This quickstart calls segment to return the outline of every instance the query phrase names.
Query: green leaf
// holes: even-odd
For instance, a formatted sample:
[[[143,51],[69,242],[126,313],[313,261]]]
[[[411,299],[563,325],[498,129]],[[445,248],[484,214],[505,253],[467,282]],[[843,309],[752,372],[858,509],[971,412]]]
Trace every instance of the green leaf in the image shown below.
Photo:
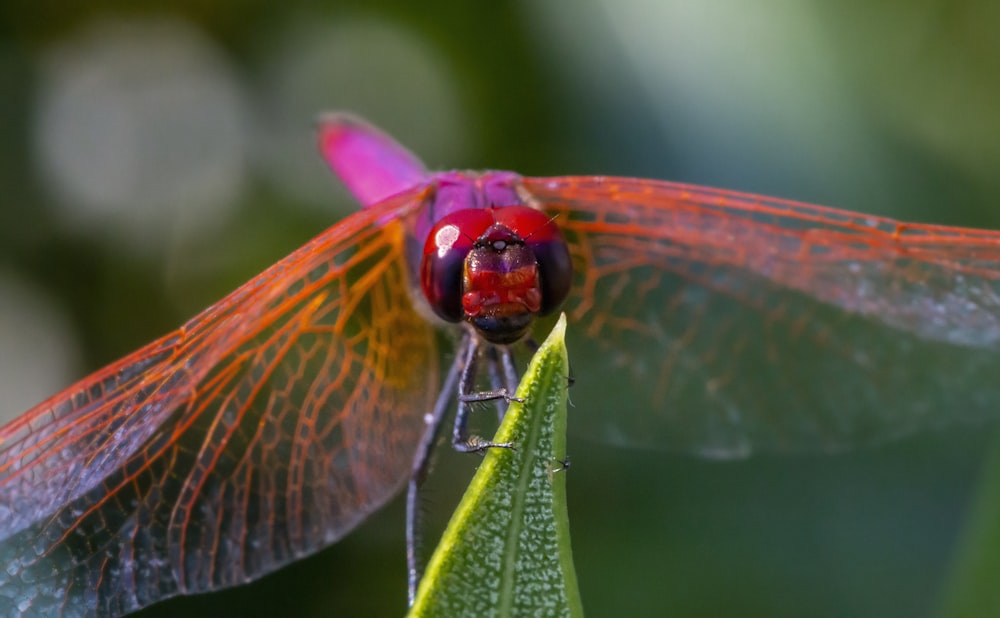
[[[531,361],[516,395],[525,403],[512,403],[493,441],[514,443],[514,448],[490,448],[453,516],[424,574],[410,617],[457,616],[583,616],[571,553],[565,487],[566,406],[568,385],[568,359],[564,341],[565,319],[563,315]]]

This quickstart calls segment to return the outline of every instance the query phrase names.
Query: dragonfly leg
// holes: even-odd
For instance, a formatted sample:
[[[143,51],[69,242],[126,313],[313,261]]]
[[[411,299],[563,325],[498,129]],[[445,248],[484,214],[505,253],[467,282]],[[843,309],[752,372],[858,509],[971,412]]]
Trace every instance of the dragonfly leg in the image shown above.
[[[532,354],[536,353],[540,347],[540,344],[531,336],[529,336],[523,340],[525,345]]]
[[[514,447],[509,443],[496,443],[468,433],[468,421],[471,403],[501,400],[507,403],[519,400],[511,396],[506,387],[484,392],[474,392],[478,368],[478,359],[481,344],[475,337],[471,336],[472,341],[469,347],[459,381],[458,390],[458,406],[452,436],[452,445],[458,452],[481,452],[493,447],[508,448]]]
[[[411,469],[407,491],[406,520],[407,564],[408,576],[408,603],[411,607],[415,600],[417,588],[422,575],[419,532],[420,528],[420,509],[419,492],[429,472],[433,450],[439,439],[452,399],[452,395],[457,388],[459,375],[464,369],[462,363],[467,358],[466,351],[471,345],[472,335],[467,333],[460,343],[456,359],[446,377],[433,410],[425,419],[426,427],[418,445]]]
[[[505,384],[500,372],[500,357],[498,351],[498,346],[489,346],[486,352],[487,360],[487,365],[491,387],[494,393],[505,387]],[[496,399],[495,404],[497,413],[498,423],[502,421],[505,415],[508,403],[502,399]]]
[[[516,392],[520,380],[514,362],[513,354],[510,347],[504,347],[501,352],[501,359],[503,366],[506,385],[507,389],[511,392]],[[531,349],[532,353],[537,351],[539,345],[535,344]],[[529,346],[534,343],[534,339],[529,339]]]

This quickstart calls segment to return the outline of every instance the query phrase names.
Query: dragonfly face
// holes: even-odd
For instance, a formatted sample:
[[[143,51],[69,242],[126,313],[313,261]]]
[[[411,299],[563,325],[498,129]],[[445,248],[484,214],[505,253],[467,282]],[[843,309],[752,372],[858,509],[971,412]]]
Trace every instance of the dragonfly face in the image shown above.
[[[547,315],[560,305],[566,297],[572,278],[572,266],[566,245],[553,222],[543,212],[517,204],[490,208],[457,210],[438,221],[428,234],[421,263],[421,289],[437,315],[449,322],[467,321],[487,342],[504,345],[514,343],[527,335],[535,315]]]
[[[629,445],[652,446],[718,457],[744,456],[754,451],[828,451],[890,438],[946,421],[995,417],[1000,409],[1000,383],[994,378],[1000,330],[1000,232],[911,224],[784,200],[653,180],[604,177],[529,178],[508,172],[431,174],[403,147],[365,123],[336,114],[322,121],[320,146],[329,163],[366,208],[336,224],[172,333],[70,387],[0,429],[0,565],[0,614],[121,614],[174,595],[219,589],[257,578],[341,538],[410,481],[420,480],[430,444],[426,416],[440,417],[480,354],[501,388],[517,381],[507,344],[528,336],[537,317],[561,306],[567,312],[575,377],[573,429]],[[446,371],[434,328],[409,291],[420,283],[437,317],[465,324],[458,352],[463,367]]]

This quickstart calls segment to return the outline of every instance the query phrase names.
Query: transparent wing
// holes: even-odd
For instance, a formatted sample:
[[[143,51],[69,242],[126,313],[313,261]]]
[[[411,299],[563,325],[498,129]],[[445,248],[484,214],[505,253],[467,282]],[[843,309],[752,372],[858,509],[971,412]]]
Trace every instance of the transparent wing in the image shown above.
[[[198,592],[242,583],[335,541],[391,496],[405,479],[424,420],[438,389],[438,353],[432,329],[413,309],[408,295],[409,278],[403,256],[407,220],[426,195],[421,187],[349,217],[169,335],[55,396],[0,431],[0,615],[116,615],[176,594]]]
[[[876,441],[952,420],[1000,416],[1000,380],[996,379],[1000,333],[1000,232],[912,224],[777,199],[672,183],[624,178],[565,177],[524,180],[525,189],[556,218],[570,245],[576,271],[567,311],[570,318],[569,341],[576,381],[572,398],[585,402],[573,423],[612,441],[690,451],[722,457],[746,455],[754,450],[831,450]]]

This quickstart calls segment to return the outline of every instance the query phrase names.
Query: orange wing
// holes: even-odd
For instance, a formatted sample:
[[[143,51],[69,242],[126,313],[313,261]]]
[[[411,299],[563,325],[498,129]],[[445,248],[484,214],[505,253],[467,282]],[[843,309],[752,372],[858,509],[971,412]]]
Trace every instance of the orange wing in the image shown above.
[[[1000,384],[996,371],[1000,341],[1000,232],[912,224],[772,198],[664,182],[622,178],[525,178],[525,187],[556,219],[570,244],[576,272],[573,291],[566,305],[576,384],[573,397],[588,403],[573,424],[612,441],[682,450],[723,457],[744,455],[758,448],[773,450],[826,450],[875,441],[955,419],[1000,416]]]
[[[432,327],[415,312],[408,296],[409,278],[403,254],[407,221],[427,194],[422,187],[346,218],[173,333],[71,387],[0,430],[0,574],[0,615],[62,615],[119,614],[179,593],[204,591],[246,582],[336,540],[392,496],[405,479],[418,439],[438,389],[438,354]]]

